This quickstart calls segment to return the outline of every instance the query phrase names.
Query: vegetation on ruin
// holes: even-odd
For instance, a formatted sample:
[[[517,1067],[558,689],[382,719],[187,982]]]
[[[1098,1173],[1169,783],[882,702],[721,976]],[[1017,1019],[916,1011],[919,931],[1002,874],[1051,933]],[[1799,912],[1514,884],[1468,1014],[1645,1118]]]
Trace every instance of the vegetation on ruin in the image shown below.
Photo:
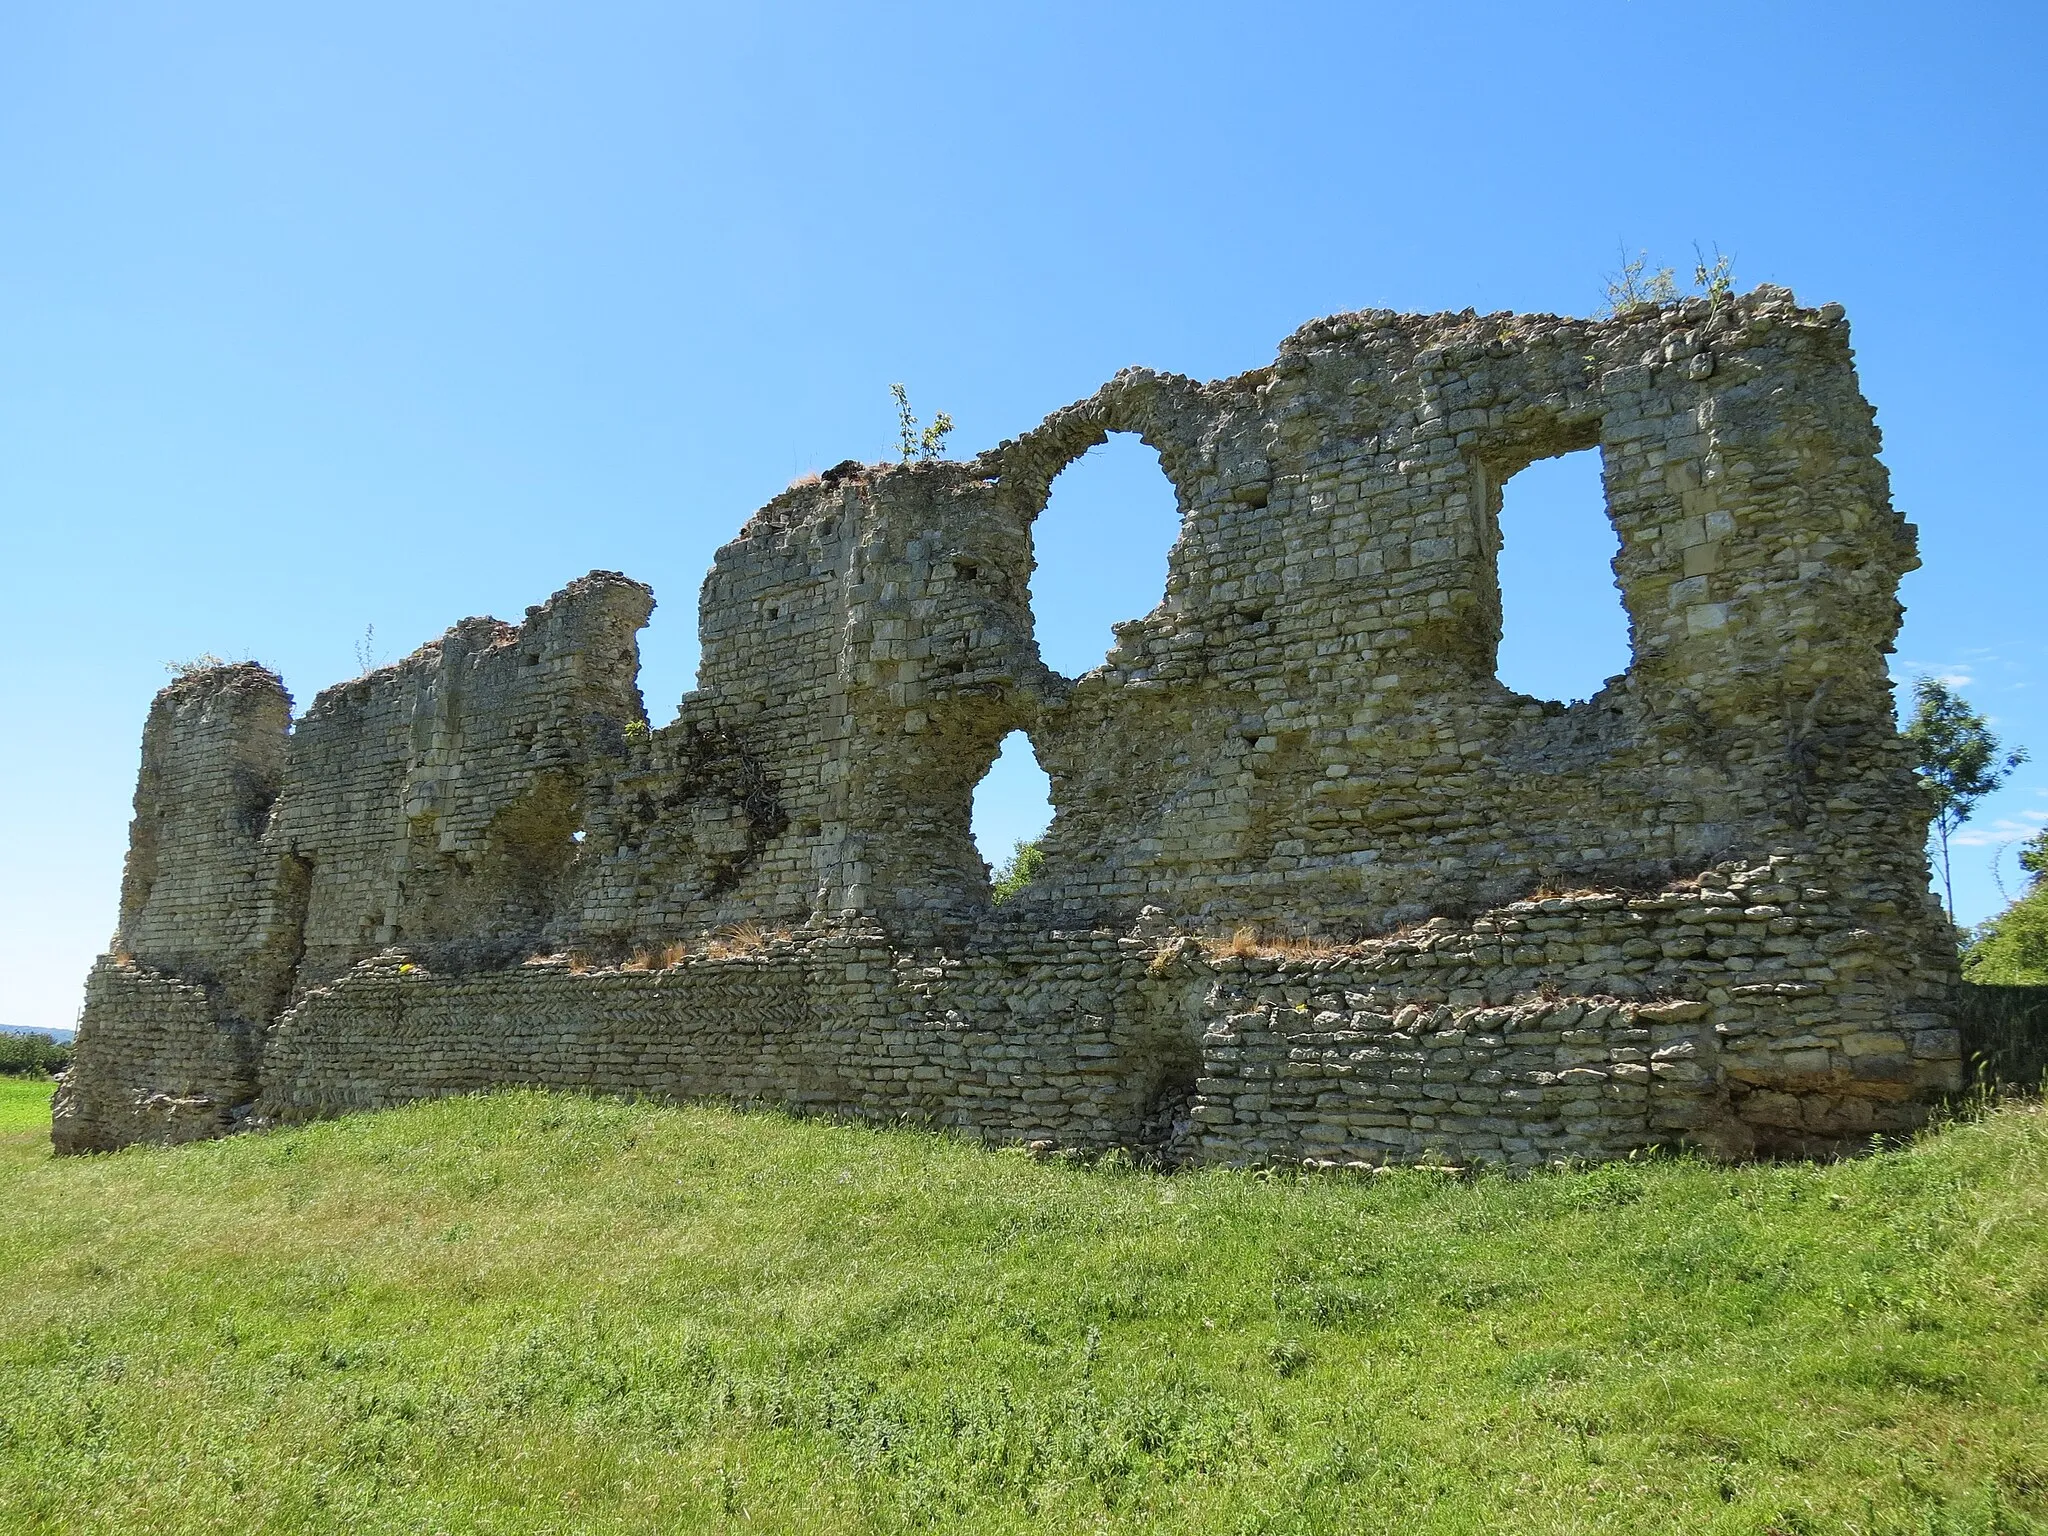
[[[226,659],[208,650],[190,658],[164,662],[164,668],[175,680],[180,681],[198,674],[228,665]]]
[[[955,427],[948,412],[937,412],[931,424],[921,427],[908,402],[906,387],[901,383],[891,384],[891,392],[897,408],[901,463],[908,464],[914,460],[929,461],[942,456],[946,438]]]
[[[1354,1180],[1045,1163],[928,1134],[525,1093],[434,1103],[264,1136],[59,1161],[46,1151],[48,1084],[0,1082],[0,1163],[9,1192],[0,1257],[0,1507],[10,1532],[1034,1531],[1289,1532],[2018,1532],[2048,1530],[2048,1113],[2014,1103],[1860,1162],[1731,1168],[1673,1159],[1518,1179],[1403,1173]]]
[[[1652,269],[1647,249],[1630,256],[1625,241],[1619,245],[1617,270],[1606,275],[1603,284],[1604,303],[1600,313],[1607,316],[1624,315],[1640,307],[1654,308],[1690,295],[1705,297],[1716,308],[1734,291],[1733,256],[1722,253],[1716,243],[1711,258],[1696,241],[1694,245],[1695,260],[1691,290],[1681,289],[1673,266]]]

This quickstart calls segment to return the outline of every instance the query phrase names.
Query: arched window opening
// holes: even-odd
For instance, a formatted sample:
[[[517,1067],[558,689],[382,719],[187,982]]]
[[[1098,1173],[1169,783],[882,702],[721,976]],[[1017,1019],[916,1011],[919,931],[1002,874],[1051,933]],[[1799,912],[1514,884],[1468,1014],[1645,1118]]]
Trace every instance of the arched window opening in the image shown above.
[[[1027,734],[1015,730],[1002,741],[996,759],[975,790],[972,809],[972,833],[979,851],[995,876],[1026,874],[1032,861],[1027,849],[1035,848],[1049,826],[1052,814],[1049,778],[1038,764]]]
[[[1034,567],[1030,585],[1035,626],[1041,657],[1051,669],[1073,678],[1102,665],[1115,639],[1111,626],[1149,614],[1162,601],[1168,554],[1180,534],[1180,517],[1173,486],[1162,470],[1156,453],[1135,436],[1118,432],[1068,465],[1054,480],[1048,504],[1032,527]]]
[[[1620,544],[1605,509],[1600,452],[1596,447],[1537,462],[1512,477],[1503,488],[1498,568],[1501,603],[1501,639],[1495,671],[1500,681],[1514,691],[1544,700],[1575,701],[1590,698],[1612,677],[1626,671],[1630,661],[1629,626],[1613,567]]]

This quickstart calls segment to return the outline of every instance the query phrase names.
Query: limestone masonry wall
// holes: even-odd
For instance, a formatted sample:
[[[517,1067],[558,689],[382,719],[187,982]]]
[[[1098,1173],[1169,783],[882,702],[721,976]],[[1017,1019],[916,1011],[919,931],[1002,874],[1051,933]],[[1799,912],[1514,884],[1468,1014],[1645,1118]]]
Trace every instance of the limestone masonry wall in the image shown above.
[[[596,571],[510,624],[471,618],[396,665],[327,690],[294,722],[282,680],[252,664],[183,675],[151,708],[115,945],[97,965],[53,1133],[65,1151],[202,1135],[512,1082],[779,1102],[837,1114],[920,1118],[996,1138],[1206,1161],[1535,1163],[1689,1140],[1724,1156],[1832,1150],[1915,1125],[1959,1076],[1953,956],[1927,890],[1924,803],[1895,730],[1886,668],[1914,532],[1893,510],[1841,313],[1771,289],[1587,319],[1351,313],[1304,326],[1264,369],[1210,384],[1135,369],[971,462],[838,467],[770,501],[717,556],[700,598],[702,669],[671,723],[651,729],[635,681],[648,588]],[[1497,680],[1501,486],[1534,459],[1598,447],[1633,660],[1592,699],[1568,706],[1517,695]],[[1119,430],[1156,448],[1183,517],[1160,606],[1122,625],[1104,665],[1074,680],[1046,668],[1032,634],[1032,526],[1060,469]],[[1053,783],[1044,875],[998,909],[969,831],[971,796],[1008,732],[1025,730]]]

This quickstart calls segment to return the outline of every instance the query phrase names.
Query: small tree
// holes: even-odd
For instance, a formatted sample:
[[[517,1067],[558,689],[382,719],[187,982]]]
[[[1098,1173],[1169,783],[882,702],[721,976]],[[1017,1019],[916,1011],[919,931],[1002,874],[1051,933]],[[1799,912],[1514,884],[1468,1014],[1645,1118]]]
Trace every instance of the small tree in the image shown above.
[[[1932,827],[1941,868],[1946,909],[1954,920],[1950,851],[1951,836],[1970,819],[1978,802],[2001,786],[2028,756],[2023,748],[2000,755],[2001,745],[1982,716],[1971,710],[1963,697],[1938,677],[1921,676],[1914,682],[1915,710],[1903,734],[1914,748],[1919,779],[1934,793],[1936,808]]]
[[[1732,291],[1734,284],[1732,257],[1721,252],[1716,244],[1711,262],[1696,241],[1694,249],[1696,259],[1694,278],[1695,287],[1710,300],[1710,310],[1716,311]]]
[[[899,421],[899,444],[902,462],[907,465],[915,458],[930,460],[937,458],[943,450],[945,439],[953,429],[954,424],[949,414],[943,411],[937,412],[931,425],[921,428],[908,403],[906,387],[901,383],[891,384],[891,393],[896,403]]]

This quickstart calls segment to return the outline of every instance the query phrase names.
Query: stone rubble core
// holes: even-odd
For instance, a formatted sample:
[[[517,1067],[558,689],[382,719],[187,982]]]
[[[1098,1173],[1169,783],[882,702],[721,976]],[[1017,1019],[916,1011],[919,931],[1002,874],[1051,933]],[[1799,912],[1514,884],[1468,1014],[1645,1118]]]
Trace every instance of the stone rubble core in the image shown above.
[[[635,680],[648,588],[594,571],[511,625],[471,618],[397,664],[325,690],[295,723],[281,679],[251,663],[184,674],[151,707],[114,949],[96,965],[52,1137],[64,1152],[173,1141],[508,1084],[768,1102],[846,1116],[916,1119],[1044,1149],[1126,1149],[1196,1163],[1535,1165],[1687,1142],[1718,1156],[1833,1152],[1914,1127],[1960,1080],[1955,959],[1926,878],[1927,804],[1896,731],[1886,664],[1915,533],[1893,510],[1841,311],[1768,287],[1587,321],[1546,316],[1346,314],[1298,330],[1270,366],[1212,384],[1136,369],[972,461],[837,467],[774,498],[718,554],[699,601],[703,664],[673,723],[650,730]],[[1534,460],[1598,446],[1633,660],[1591,700],[1566,706],[1514,694],[1497,680],[1501,485]],[[1078,680],[1041,663],[1031,617],[1032,526],[1057,472],[1115,430],[1155,448],[1183,515],[1162,602]],[[1010,731],[1025,730],[1053,786],[1043,875],[998,909],[969,829],[972,791]]]

